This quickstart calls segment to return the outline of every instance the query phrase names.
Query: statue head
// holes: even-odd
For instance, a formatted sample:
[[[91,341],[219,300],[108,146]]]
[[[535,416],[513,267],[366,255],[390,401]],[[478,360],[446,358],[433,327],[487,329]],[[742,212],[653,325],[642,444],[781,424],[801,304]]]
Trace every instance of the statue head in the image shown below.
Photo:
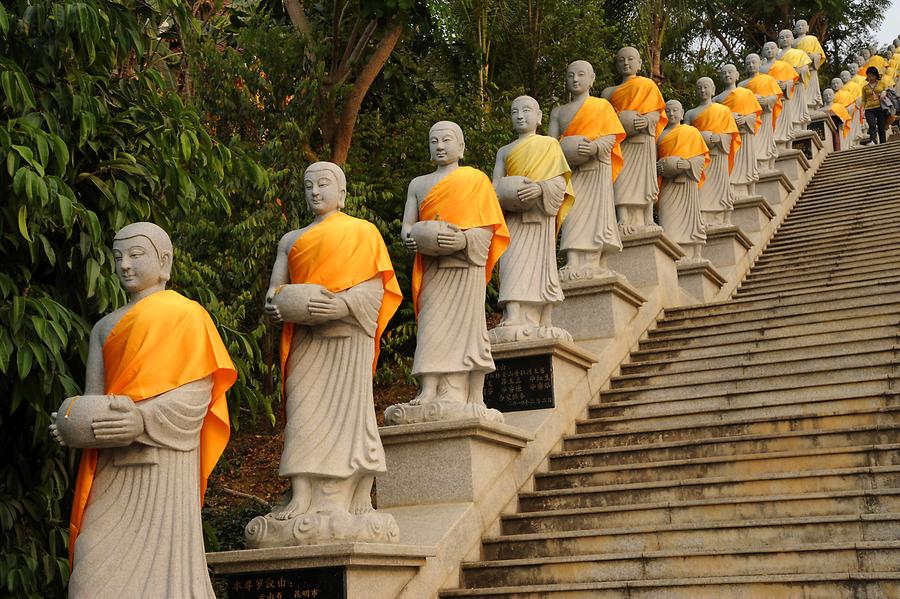
[[[534,133],[542,121],[542,114],[538,102],[530,96],[526,95],[522,95],[513,100],[511,107],[511,115],[513,127],[516,132],[520,134],[527,133]]]
[[[794,32],[797,37],[799,37],[807,34],[809,30],[809,26],[806,20],[802,19],[795,22]]]
[[[715,94],[715,86],[713,80],[708,77],[702,77],[696,81],[696,94],[699,101],[704,102],[711,99]]]
[[[595,80],[595,73],[593,67],[589,62],[582,60],[575,60],[567,66],[566,83],[568,91],[577,94],[588,93],[593,85]]]
[[[788,29],[784,29],[779,32],[778,37],[778,41],[777,43],[778,47],[784,49],[791,48],[794,41],[794,36],[792,32]]]
[[[431,160],[440,166],[452,164],[459,161],[464,156],[465,143],[462,130],[456,123],[449,121],[439,121],[432,126],[429,132],[429,144]]]
[[[739,79],[739,74],[735,65],[731,64],[726,64],[721,67],[719,72],[721,78],[726,85],[729,86],[736,83]]]
[[[872,51],[868,48],[863,48],[861,52],[861,55],[863,59],[864,60],[859,62],[864,63],[870,59],[872,55]]]
[[[641,70],[642,62],[639,52],[634,47],[622,47],[617,53],[615,61],[616,67],[619,74],[625,77],[635,75]]]
[[[677,100],[670,100],[666,102],[665,108],[665,112],[669,122],[672,125],[680,124],[683,120],[684,116],[684,110],[682,104]]]
[[[116,273],[127,294],[131,296],[155,287],[163,289],[170,277],[173,258],[173,247],[169,235],[158,225],[148,222],[137,222],[125,226],[116,233],[113,243],[113,251]]]
[[[859,66],[865,63],[867,59],[860,53],[856,53],[854,56],[854,60],[851,64],[855,64],[856,66],[856,70],[858,70]]]
[[[341,210],[344,206],[346,195],[346,178],[344,173],[338,165],[330,162],[316,162],[307,167],[304,176],[305,199],[310,210],[318,217],[324,217]]]
[[[761,51],[762,56],[768,60],[774,59],[777,53],[778,46],[775,42],[769,41],[764,44]]]
[[[826,106],[830,106],[834,102],[835,92],[834,88],[825,88],[822,92],[823,104]]]
[[[850,63],[847,68],[853,70],[847,70],[841,71],[840,76],[843,83],[849,82],[852,78],[854,73],[858,72],[858,66],[854,63]]]
[[[834,92],[839,91],[843,87],[844,83],[843,79],[840,77],[836,77],[831,80],[830,87]]]
[[[761,62],[760,55],[753,53],[750,54],[745,57],[745,65],[746,69],[751,76],[759,73]]]

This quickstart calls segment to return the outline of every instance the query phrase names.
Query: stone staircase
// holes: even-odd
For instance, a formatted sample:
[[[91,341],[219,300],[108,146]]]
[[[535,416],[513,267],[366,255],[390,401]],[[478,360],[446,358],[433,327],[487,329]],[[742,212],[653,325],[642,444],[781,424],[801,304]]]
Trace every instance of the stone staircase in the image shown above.
[[[534,480],[534,490],[519,493],[518,513],[502,516],[497,536],[483,539],[481,561],[462,564],[460,589],[442,592],[442,597],[693,599],[900,599],[900,387],[895,382],[900,324],[900,142],[830,155],[731,301],[668,311],[599,398]]]

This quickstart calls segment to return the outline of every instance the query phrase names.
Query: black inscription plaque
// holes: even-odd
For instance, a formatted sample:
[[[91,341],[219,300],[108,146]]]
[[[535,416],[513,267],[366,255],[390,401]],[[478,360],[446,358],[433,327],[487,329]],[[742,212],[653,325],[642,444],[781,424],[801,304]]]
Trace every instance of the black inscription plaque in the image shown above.
[[[504,412],[510,412],[549,408],[554,407],[552,354],[539,355],[495,360],[496,371],[487,375],[484,388],[484,398],[486,406]]]
[[[227,588],[227,595],[219,599],[346,599],[345,568],[340,566],[269,572],[262,572],[222,575],[218,577],[221,581],[221,587]]]
[[[808,128],[815,133],[824,144],[826,137],[826,124],[824,120],[817,120],[809,123]]]
[[[813,156],[813,151],[812,146],[813,142],[808,138],[803,139],[794,140],[793,144],[793,148],[801,150],[808,160],[812,160]]]

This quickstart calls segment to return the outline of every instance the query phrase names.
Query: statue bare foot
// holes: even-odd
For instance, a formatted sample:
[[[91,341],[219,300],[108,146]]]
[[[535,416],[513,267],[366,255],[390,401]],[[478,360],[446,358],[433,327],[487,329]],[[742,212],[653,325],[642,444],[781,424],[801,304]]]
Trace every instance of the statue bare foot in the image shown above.
[[[418,395],[409,402],[410,405],[422,405],[426,404],[431,403],[437,400],[437,392],[429,392],[421,391]]]
[[[635,234],[638,230],[638,226],[634,225],[626,224],[619,224],[620,234],[623,236],[627,236]]]
[[[286,504],[277,506],[271,510],[270,515],[277,520],[288,520],[306,511],[308,500],[304,501],[293,496]]]

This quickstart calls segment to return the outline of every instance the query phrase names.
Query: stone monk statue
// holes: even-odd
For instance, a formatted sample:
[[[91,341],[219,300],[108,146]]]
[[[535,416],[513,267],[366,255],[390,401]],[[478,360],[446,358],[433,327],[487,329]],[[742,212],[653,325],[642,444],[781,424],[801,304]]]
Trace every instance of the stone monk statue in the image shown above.
[[[776,54],[776,58],[792,66],[801,78],[798,87],[798,93],[787,101],[795,104],[795,109],[792,113],[795,130],[804,131],[810,121],[809,108],[807,102],[808,94],[807,90],[810,84],[810,67],[812,61],[806,52],[793,48],[794,38],[793,33],[786,29],[779,32],[777,45],[779,49]]]
[[[778,155],[775,138],[775,132],[778,120],[782,112],[784,92],[775,78],[770,75],[760,72],[760,57],[756,54],[749,54],[744,61],[750,78],[740,81],[740,86],[748,89],[755,94],[757,100],[762,108],[761,121],[755,140],[756,156],[760,171],[773,171],[775,167],[775,161]]]
[[[418,322],[417,342],[412,371],[420,383],[419,394],[410,402],[389,407],[385,413],[385,424],[396,424],[478,417],[502,423],[502,413],[484,406],[483,389],[485,375],[494,369],[484,310],[486,284],[490,280],[493,268],[509,244],[509,234],[498,199],[490,179],[478,169],[458,165],[465,149],[463,133],[457,124],[447,121],[434,123],[429,133],[430,158],[438,165],[433,173],[417,177],[410,183],[401,232],[408,249],[417,251],[412,277],[412,294]]]
[[[553,137],[538,135],[536,131],[542,120],[542,113],[536,100],[529,96],[520,96],[512,102],[511,111],[512,125],[519,138],[498,150],[493,176],[493,183],[503,208],[510,235],[510,244],[499,262],[500,281],[499,304],[503,309],[503,319],[489,334],[492,343],[533,338],[558,338],[572,340],[566,331],[552,326],[552,307],[564,300],[556,259],[556,216],[565,199],[572,200],[571,171],[558,141]]]
[[[175,597],[215,599],[206,566],[200,510],[207,479],[229,439],[229,417],[224,393],[236,381],[236,372],[210,316],[199,304],[165,288],[172,268],[173,250],[168,234],[155,224],[140,222],[125,226],[116,234],[113,245],[116,273],[128,296],[128,303],[95,323],[90,336],[84,396],[69,397],[52,416],[51,433],[61,444],[82,449],[70,525],[70,557],[73,566],[68,593],[69,599],[119,599],[125,597],[164,599]]]
[[[723,92],[715,97],[714,101],[727,106],[731,111],[740,133],[741,145],[736,154],[731,176],[731,180],[735,198],[752,196],[755,192],[755,185],[759,178],[756,143],[757,133],[762,124],[762,108],[753,92],[743,87],[737,86],[739,76],[736,66],[727,63],[719,71],[725,86]]]
[[[560,250],[566,254],[566,264],[559,273],[563,281],[607,276],[610,272],[606,264],[609,254],[621,251],[622,245],[616,220],[613,186],[622,168],[622,157],[620,143],[625,137],[625,132],[613,108],[608,101],[589,95],[595,76],[592,66],[585,61],[577,60],[567,67],[567,86],[572,98],[569,103],[555,107],[551,112],[548,135],[559,139],[567,161],[573,167],[572,182],[574,199],[564,201],[556,219],[560,230]]]
[[[347,187],[344,172],[332,162],[316,162],[304,171],[305,200],[315,219],[307,226],[287,233],[279,241],[264,310],[273,321],[282,322],[281,359],[286,421],[279,475],[291,481],[290,499],[267,514],[249,522],[244,533],[251,548],[331,542],[336,538],[361,541],[397,541],[400,536],[392,516],[373,513],[370,497],[375,475],[386,471],[384,451],[379,437],[373,401],[372,381],[381,335],[401,301],[401,294],[384,241],[372,223],[342,213]]]
[[[797,20],[794,29],[795,39],[793,43],[793,47],[806,53],[811,61],[809,65],[810,73],[809,83],[806,89],[806,98],[807,104],[812,110],[824,105],[821,93],[821,86],[818,75],[819,69],[826,59],[825,53],[817,37],[809,34],[809,26],[806,20]]]
[[[702,218],[699,191],[705,181],[704,172],[710,161],[710,154],[702,135],[694,126],[680,124],[685,114],[680,101],[671,100],[666,103],[668,124],[658,139],[658,157],[657,170],[661,178],[658,210],[661,226],[666,233],[683,248],[691,261],[703,260],[701,251],[706,242],[706,231]]]
[[[845,105],[835,100],[836,93],[830,86],[822,90],[823,105],[818,112],[822,114],[822,118],[831,118],[840,134],[835,140],[835,150],[848,149],[849,137],[852,126],[850,113]]]
[[[616,54],[616,67],[623,79],[621,84],[604,89],[601,96],[609,101],[616,110],[627,135],[621,145],[624,164],[620,176],[616,179],[614,190],[618,218],[624,234],[628,235],[648,226],[653,226],[653,205],[657,198],[659,190],[656,172],[656,140],[666,125],[665,102],[656,84],[651,79],[637,75],[642,66],[640,55],[634,47],[624,47]]]
[[[844,127],[848,130],[842,136],[842,142],[844,149],[849,149],[858,146],[858,141],[861,135],[861,94],[858,87],[848,79],[848,83],[845,84],[842,78],[838,77],[831,80],[831,89],[834,93],[834,103],[842,105],[847,110],[849,121],[844,121]]]
[[[775,78],[784,92],[783,101],[783,110],[775,124],[774,136],[779,149],[788,149],[796,135],[794,123],[798,122],[798,99],[800,95],[800,74],[789,64],[776,58],[778,47],[774,42],[767,42],[762,49],[763,62],[761,66],[761,71]]]
[[[730,182],[730,177],[735,161],[735,157],[742,144],[738,129],[730,109],[724,105],[713,101],[715,90],[714,82],[709,77],[701,77],[696,84],[697,97],[700,103],[685,114],[685,122],[696,127],[701,133],[710,151],[710,163],[704,171],[706,179],[700,191],[700,200],[704,223],[708,226],[717,226],[730,225],[733,208],[733,191]]]

